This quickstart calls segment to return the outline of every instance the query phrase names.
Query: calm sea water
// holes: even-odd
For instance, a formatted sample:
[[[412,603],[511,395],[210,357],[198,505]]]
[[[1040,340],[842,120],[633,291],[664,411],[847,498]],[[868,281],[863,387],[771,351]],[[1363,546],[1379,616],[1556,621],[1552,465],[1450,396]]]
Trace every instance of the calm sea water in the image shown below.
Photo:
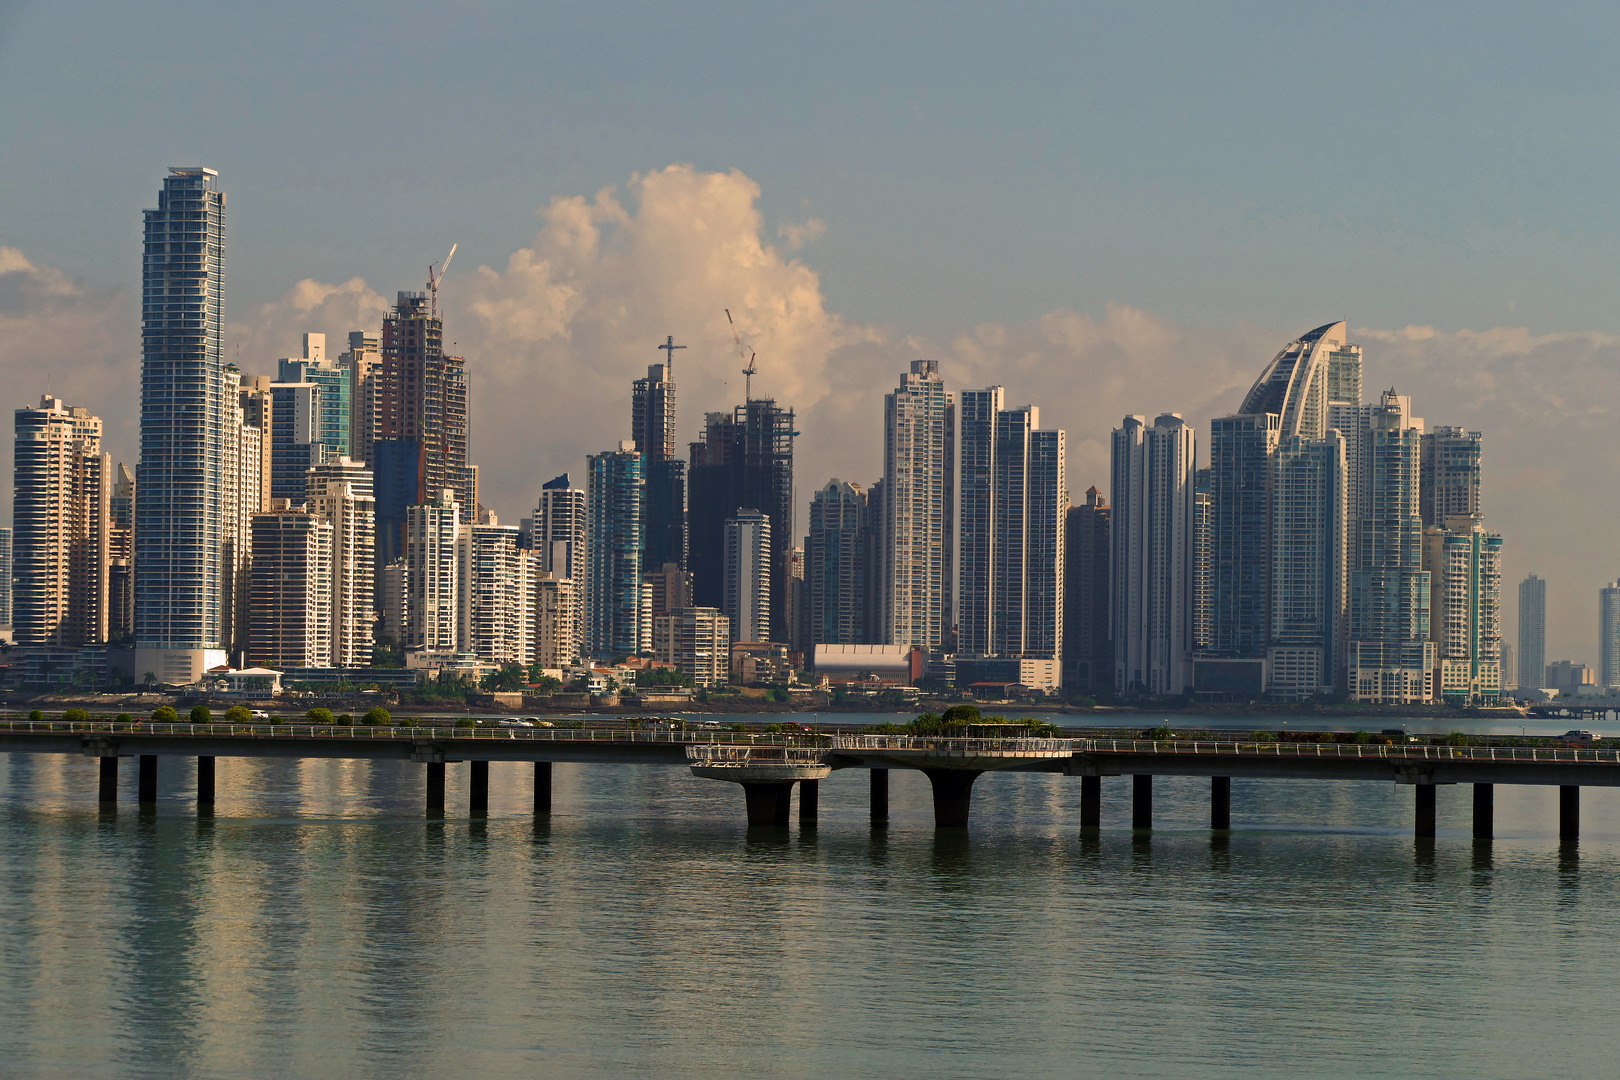
[[[1410,837],[1413,790],[1386,784],[1234,781],[1232,836],[1216,842],[1206,830],[1207,782],[1159,779],[1152,837],[1130,833],[1127,779],[1104,780],[1104,830],[1094,839],[1078,835],[1079,781],[1040,774],[987,775],[978,782],[969,836],[935,836],[925,778],[893,772],[891,827],[874,833],[867,821],[867,773],[844,770],[822,784],[819,829],[747,831],[739,789],[667,767],[557,765],[550,823],[532,821],[528,766],[493,765],[490,820],[466,821],[466,766],[451,766],[448,819],[422,819],[422,766],[399,763],[220,760],[215,816],[198,820],[190,762],[165,758],[156,813],[136,811],[133,762],[117,814],[98,812],[91,759],[6,754],[0,762],[0,1075],[26,1077],[770,1076],[774,1077],[1095,1076],[1614,1076],[1620,1013],[1620,791],[1584,791],[1582,841],[1559,847],[1554,789],[1497,787],[1497,841],[1479,846],[1467,838],[1469,788],[1439,789],[1440,839],[1420,845]]]

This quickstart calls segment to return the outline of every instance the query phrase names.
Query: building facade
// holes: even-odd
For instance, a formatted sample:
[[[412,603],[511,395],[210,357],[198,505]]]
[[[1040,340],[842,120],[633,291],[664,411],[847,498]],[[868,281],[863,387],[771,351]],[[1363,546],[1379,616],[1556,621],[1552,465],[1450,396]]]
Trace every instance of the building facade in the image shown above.
[[[406,525],[405,577],[407,590],[405,648],[431,653],[455,653],[460,645],[459,621],[460,609],[460,538],[462,529],[461,508],[452,490],[446,488],[434,502],[409,507]]]
[[[770,518],[758,510],[744,509],[725,521],[724,544],[723,612],[729,621],[734,642],[755,642],[769,640],[772,584],[771,562],[773,545]]]
[[[954,621],[955,409],[940,373],[938,360],[916,360],[902,377],[898,388],[885,396],[884,462],[879,591],[878,635],[884,643],[939,649]]]
[[[332,526],[313,513],[293,508],[278,500],[270,511],[252,516],[252,582],[247,653],[253,665],[283,668],[324,668],[332,666]]]
[[[806,650],[817,643],[862,644],[869,642],[870,626],[868,615],[870,544],[870,508],[866,492],[858,485],[834,478],[817,491],[811,502],[804,552],[807,635]]]
[[[342,456],[311,469],[306,476],[306,497],[308,509],[332,527],[333,566],[332,577],[332,666],[346,669],[371,665],[376,632],[375,503],[371,472],[362,463]]]
[[[1547,685],[1542,682],[1546,665],[1546,582],[1532,572],[1519,584],[1518,609],[1518,687],[1523,691]]]
[[[194,683],[207,669],[226,663],[222,589],[224,446],[228,419],[222,339],[224,294],[225,198],[215,170],[198,167],[170,168],[156,209],[144,211],[142,372],[135,573],[136,671],[152,671],[158,680],[172,684]]]
[[[641,573],[643,533],[643,457],[628,440],[618,449],[591,456],[587,462],[588,559],[589,565],[586,590],[587,622],[586,652],[591,656],[605,658],[642,651],[643,614]]]
[[[1174,696],[1192,688],[1192,530],[1195,435],[1178,414],[1161,414],[1150,427],[1143,416],[1128,416],[1112,438],[1112,487],[1114,494],[1110,543],[1111,614],[1110,623],[1116,689]]]
[[[1445,529],[1432,528],[1425,530],[1426,563],[1431,575],[1431,633],[1438,655],[1437,695],[1449,705],[1495,705],[1502,695],[1502,667],[1500,595],[1503,540],[1500,535],[1485,532],[1473,515],[1454,515]]]
[[[1347,642],[1347,470],[1344,438],[1335,430],[1315,440],[1294,436],[1282,441],[1273,455],[1270,512],[1269,634],[1266,675],[1268,693],[1279,700],[1302,700],[1318,695],[1330,695],[1346,685]]]
[[[1452,517],[1480,517],[1482,484],[1482,434],[1458,427],[1440,426],[1423,434],[1421,444],[1420,506],[1424,525],[1444,527]]]
[[[1066,691],[1092,692],[1112,685],[1113,667],[1109,633],[1110,529],[1111,508],[1101,492],[1094,485],[1086,491],[1086,503],[1069,508],[1066,519],[1064,649],[1062,684]]]
[[[729,620],[715,608],[697,607],[677,610],[656,619],[653,636],[653,651],[658,660],[675,666],[676,670],[692,680],[694,687],[704,689],[725,683],[729,677],[730,643]]]
[[[1620,580],[1605,585],[1599,592],[1599,674],[1602,685],[1607,688],[1620,687]]]

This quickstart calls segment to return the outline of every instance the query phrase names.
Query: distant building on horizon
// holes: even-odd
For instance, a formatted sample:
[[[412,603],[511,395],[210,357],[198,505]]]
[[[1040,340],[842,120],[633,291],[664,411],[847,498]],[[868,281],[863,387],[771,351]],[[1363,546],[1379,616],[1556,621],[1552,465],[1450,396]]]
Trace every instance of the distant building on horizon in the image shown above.
[[[1176,696],[1192,689],[1193,490],[1196,436],[1179,414],[1160,414],[1150,427],[1143,416],[1127,416],[1112,438],[1111,593],[1111,635],[1116,690]]]
[[[1113,667],[1109,636],[1110,528],[1111,507],[1094,485],[1087,490],[1084,504],[1069,507],[1066,517],[1064,648],[1062,683],[1065,692],[1094,691],[1112,685]]]
[[[809,652],[816,644],[864,644],[869,642],[868,575],[871,556],[871,505],[862,486],[834,478],[816,492],[810,504],[808,532],[805,539],[804,550],[807,637],[803,647]]]
[[[1534,689],[1547,685],[1543,682],[1546,665],[1546,582],[1532,572],[1519,584],[1518,611],[1518,684],[1520,690]]]
[[[644,508],[643,457],[627,439],[617,449],[590,456],[587,460],[588,559],[589,564],[585,594],[587,609],[585,650],[588,656],[606,658],[643,651],[642,558]]]
[[[945,640],[953,611],[956,412],[935,360],[915,360],[884,402],[884,472],[881,513],[877,629],[871,636],[881,643],[938,649]]]
[[[1609,688],[1620,687],[1620,580],[1602,586],[1599,592],[1599,677],[1602,686]]]
[[[772,599],[772,536],[770,518],[759,510],[743,509],[725,521],[724,542],[723,613],[729,620],[733,643],[770,641]]]

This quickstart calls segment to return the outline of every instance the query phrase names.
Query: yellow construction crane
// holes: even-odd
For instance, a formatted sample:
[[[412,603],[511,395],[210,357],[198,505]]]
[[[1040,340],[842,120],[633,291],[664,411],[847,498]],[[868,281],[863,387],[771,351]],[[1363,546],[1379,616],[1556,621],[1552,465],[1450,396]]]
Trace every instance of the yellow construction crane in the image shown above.
[[[734,322],[727,307],[725,310],[737,350],[739,359],[744,359],[747,365],[742,372],[745,376],[745,403],[751,400],[751,376],[756,373],[756,354],[746,348],[742,342]]]

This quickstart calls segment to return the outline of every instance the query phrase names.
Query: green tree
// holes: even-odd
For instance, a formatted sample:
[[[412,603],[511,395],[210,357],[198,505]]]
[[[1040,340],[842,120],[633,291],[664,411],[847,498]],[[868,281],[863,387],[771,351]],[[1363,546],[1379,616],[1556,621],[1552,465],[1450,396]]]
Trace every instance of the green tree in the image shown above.
[[[329,709],[318,707],[306,711],[305,718],[310,724],[332,724],[334,720],[334,715]]]
[[[353,723],[353,718],[351,714],[344,713],[337,716],[334,722],[339,725],[346,726],[351,726]]]
[[[151,717],[152,721],[160,723],[173,723],[178,721],[178,714],[174,708],[167,705],[163,705],[154,710]]]
[[[212,714],[210,709],[206,705],[199,704],[191,708],[189,718],[191,724],[208,724],[212,723]]]
[[[236,705],[227,709],[224,718],[227,723],[234,724],[247,724],[252,722],[252,713],[246,706]]]
[[[367,725],[380,726],[388,726],[391,722],[391,716],[387,710],[379,706],[374,706],[366,712],[362,718],[362,722]]]
[[[969,724],[979,723],[982,719],[982,714],[976,706],[969,704],[959,704],[947,708],[941,716],[944,725],[950,727],[964,727]]]
[[[86,710],[79,708],[71,708],[64,711],[62,718],[63,722],[74,723],[83,723],[88,721],[89,717]]]
[[[38,709],[30,710],[28,717],[29,721],[43,721],[44,715],[42,711]]]
[[[133,722],[133,718],[131,714],[127,712],[120,712],[116,717],[116,722],[126,724]]]

